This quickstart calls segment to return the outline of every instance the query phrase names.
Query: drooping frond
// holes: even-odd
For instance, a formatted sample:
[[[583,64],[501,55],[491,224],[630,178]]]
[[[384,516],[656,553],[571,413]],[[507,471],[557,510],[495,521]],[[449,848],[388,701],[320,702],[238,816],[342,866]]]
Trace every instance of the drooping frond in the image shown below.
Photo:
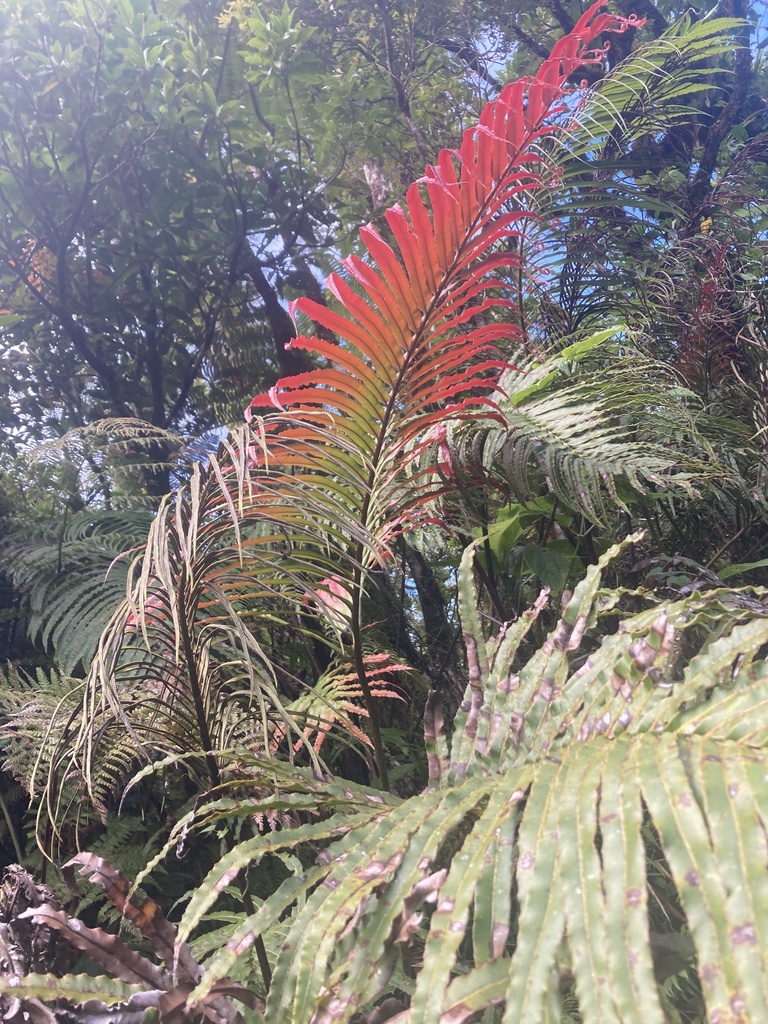
[[[726,479],[729,470],[715,462],[712,468],[684,453],[669,434],[670,419],[676,421],[676,428],[697,437],[694,397],[690,411],[685,404],[685,392],[669,369],[636,351],[625,327],[602,330],[538,361],[528,356],[521,360],[519,369],[508,369],[501,378],[504,395],[497,403],[505,421],[504,429],[491,422],[485,437],[482,456],[485,468],[519,500],[529,500],[545,489],[555,494],[564,507],[577,510],[592,522],[605,522],[610,507],[623,506],[621,490],[626,494],[670,487],[687,489],[713,475]]]
[[[649,133],[658,134],[668,130],[676,123],[690,115],[694,97],[716,88],[710,77],[702,81],[702,70],[706,69],[708,77],[723,69],[718,66],[724,56],[732,54],[744,25],[743,20],[736,18],[718,18],[694,20],[688,12],[657,38],[648,42],[602,78],[580,112],[578,129],[566,143],[567,147],[582,158],[588,154],[599,157],[601,151],[631,152],[632,146]]]

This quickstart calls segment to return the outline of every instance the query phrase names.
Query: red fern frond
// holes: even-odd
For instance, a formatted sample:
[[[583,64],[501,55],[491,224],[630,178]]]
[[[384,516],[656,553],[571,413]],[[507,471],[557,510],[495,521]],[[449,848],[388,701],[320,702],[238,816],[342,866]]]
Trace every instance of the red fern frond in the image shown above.
[[[384,545],[396,531],[416,525],[424,508],[424,474],[411,501],[396,482],[431,428],[447,419],[494,413],[493,392],[504,362],[495,344],[502,339],[520,339],[520,330],[511,323],[486,324],[482,319],[490,310],[511,307],[494,273],[520,264],[517,252],[497,251],[497,243],[515,236],[524,211],[508,209],[511,200],[541,186],[541,157],[536,144],[551,129],[551,117],[561,112],[566,81],[579,66],[602,61],[604,50],[588,48],[598,35],[643,23],[600,12],[605,0],[600,0],[586,12],[569,35],[559,41],[534,78],[512,82],[484,110],[477,126],[466,131],[458,151],[442,151],[437,161],[407,192],[404,208],[395,204],[385,215],[396,244],[393,248],[370,224],[360,232],[370,260],[352,256],[342,263],[359,290],[334,273],[326,283],[344,312],[336,312],[304,297],[291,305],[337,337],[336,343],[300,335],[291,344],[329,360],[331,367],[283,379],[267,394],[254,399],[246,416],[263,413],[262,430],[272,457],[270,475],[283,469],[289,430],[293,469],[303,457],[310,472],[328,472],[328,434],[336,438],[354,480],[365,483],[348,497],[366,531]],[[385,494],[394,486],[398,502]],[[268,415],[269,408],[281,410],[278,417]],[[431,486],[442,486],[437,473]],[[336,451],[331,476],[338,469]]]

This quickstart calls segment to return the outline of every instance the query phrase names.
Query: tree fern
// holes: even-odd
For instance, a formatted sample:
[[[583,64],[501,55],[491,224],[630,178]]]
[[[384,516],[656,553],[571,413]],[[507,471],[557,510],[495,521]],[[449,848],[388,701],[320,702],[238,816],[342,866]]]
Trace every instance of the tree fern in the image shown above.
[[[230,436],[204,478],[196,469],[188,489],[163,505],[155,523],[131,600],[106,635],[92,676],[76,749],[87,776],[93,756],[94,712],[115,716],[140,731],[144,727],[121,694],[146,668],[133,653],[134,641],[121,648],[127,621],[157,654],[152,668],[162,692],[189,704],[201,749],[218,745],[210,713],[227,691],[226,673],[244,676],[261,719],[264,749],[273,727],[297,731],[281,700],[259,637],[262,623],[283,615],[275,598],[296,608],[319,582],[335,574],[349,591],[351,657],[369,717],[378,770],[386,786],[386,762],[364,656],[362,603],[369,571],[389,560],[393,539],[435,517],[431,503],[445,488],[434,468],[416,477],[407,471],[442,424],[496,414],[492,397],[504,364],[493,342],[518,333],[509,323],[484,323],[485,315],[510,304],[498,292],[496,272],[520,261],[497,244],[513,234],[520,215],[507,207],[517,195],[537,188],[545,168],[538,147],[570,73],[583,63],[602,59],[586,47],[602,31],[628,24],[592,9],[559,45],[534,79],[509,85],[486,109],[477,128],[468,130],[457,153],[445,152],[407,194],[407,211],[395,206],[386,215],[396,248],[369,226],[360,232],[371,262],[350,256],[344,267],[360,291],[335,274],[327,282],[343,313],[302,298],[294,307],[341,340],[299,337],[291,344],[326,358],[329,367],[284,380],[251,404],[251,430]],[[218,770],[211,754],[210,777],[215,781]]]
[[[126,587],[132,556],[129,549],[141,547],[153,518],[151,513],[138,510],[117,512],[98,509],[80,511],[37,536],[17,534],[6,540],[0,560],[10,574],[16,589],[28,598],[27,626],[30,637],[52,652],[55,663],[64,674],[71,674],[81,667],[88,668],[102,633],[115,609],[125,600]]]

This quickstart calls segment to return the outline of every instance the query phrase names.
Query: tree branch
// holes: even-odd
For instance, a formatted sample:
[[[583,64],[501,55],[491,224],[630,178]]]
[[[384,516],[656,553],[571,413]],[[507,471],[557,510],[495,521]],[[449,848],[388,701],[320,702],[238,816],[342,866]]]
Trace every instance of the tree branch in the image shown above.
[[[691,219],[695,218],[711,191],[711,176],[716,165],[720,147],[727,134],[736,122],[741,108],[747,96],[751,75],[751,56],[748,43],[748,30],[746,30],[747,38],[736,51],[734,61],[735,81],[730,97],[709,129],[698,169],[688,190],[687,204]]]
[[[240,261],[242,272],[250,278],[261,298],[272,333],[277,361],[283,375],[290,376],[305,372],[313,367],[305,353],[287,347],[295,336],[295,330],[291,318],[281,303],[275,290],[266,277],[259,261],[252,249],[246,244],[243,248]]]

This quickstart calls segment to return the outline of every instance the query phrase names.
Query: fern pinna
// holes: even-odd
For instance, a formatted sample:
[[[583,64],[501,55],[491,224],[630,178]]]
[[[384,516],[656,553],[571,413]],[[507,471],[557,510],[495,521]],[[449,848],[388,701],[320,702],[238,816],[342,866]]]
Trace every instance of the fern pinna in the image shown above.
[[[283,380],[251,404],[248,427],[228,438],[206,474],[195,469],[189,487],[165,503],[154,523],[132,594],[101,643],[75,738],[65,736],[62,759],[70,766],[73,755],[88,780],[95,762],[94,745],[129,722],[139,756],[221,748],[243,740],[243,727],[254,733],[254,717],[262,722],[259,749],[269,750],[274,731],[305,735],[281,698],[258,624],[277,621],[280,598],[300,609],[307,599],[334,590],[347,603],[351,661],[370,722],[379,775],[386,789],[386,767],[364,652],[362,600],[371,568],[386,561],[394,537],[438,516],[433,502],[444,485],[444,470],[419,457],[440,441],[447,423],[497,415],[493,397],[505,364],[494,344],[502,338],[520,339],[519,328],[490,314],[510,309],[497,274],[518,265],[519,256],[506,245],[523,216],[524,197],[543,185],[546,166],[539,144],[567,108],[562,102],[568,80],[581,65],[602,61],[604,50],[589,48],[600,34],[639,25],[639,21],[602,13],[597,2],[559,43],[534,77],[507,85],[455,151],[444,151],[407,194],[405,208],[396,205],[386,213],[392,245],[369,225],[360,232],[370,260],[350,256],[344,267],[357,288],[334,274],[327,283],[341,308],[340,313],[304,298],[295,307],[337,337],[335,341],[300,336],[291,343],[328,361],[324,368]],[[258,703],[259,715],[233,713],[231,696],[243,693],[242,681]],[[207,773],[214,784],[219,775],[209,752]],[[174,740],[179,719],[185,723],[184,735]]]

